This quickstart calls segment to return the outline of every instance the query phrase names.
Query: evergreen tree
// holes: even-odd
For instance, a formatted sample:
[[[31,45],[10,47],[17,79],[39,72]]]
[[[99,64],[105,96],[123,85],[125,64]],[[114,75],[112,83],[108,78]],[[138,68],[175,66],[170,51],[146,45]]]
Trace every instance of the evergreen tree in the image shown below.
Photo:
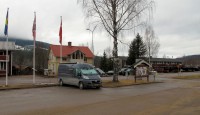
[[[101,62],[100,67],[104,72],[106,72],[108,71],[108,69],[107,56],[104,50],[103,57],[102,56],[101,60],[100,64]]]
[[[136,37],[131,43],[129,50],[129,56],[128,54],[127,64],[130,65],[134,64],[136,59],[138,59],[145,56],[145,54],[147,51],[146,47],[143,41],[141,35],[140,37],[139,32]]]
[[[108,70],[113,70],[113,62],[112,58],[108,58],[107,60]]]

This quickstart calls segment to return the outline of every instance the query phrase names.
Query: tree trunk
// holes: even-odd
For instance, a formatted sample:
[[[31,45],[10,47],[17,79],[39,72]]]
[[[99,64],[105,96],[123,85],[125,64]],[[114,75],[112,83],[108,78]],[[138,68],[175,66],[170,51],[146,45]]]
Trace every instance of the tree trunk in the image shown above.
[[[114,42],[113,40],[114,44],[113,42],[114,45],[113,50],[113,70],[114,68],[113,82],[118,82],[118,67],[119,69],[118,60],[118,46],[117,48],[118,44],[117,39],[118,35],[117,26],[117,20],[116,22],[117,18],[117,14],[116,5],[116,0],[115,0],[112,2],[112,6],[113,20],[113,36]]]
[[[113,65],[114,73],[113,78],[113,82],[118,82],[118,71],[119,65],[118,62],[119,64],[118,59],[118,49],[117,45],[118,47],[117,36],[117,32],[114,32],[114,41],[113,54]]]
[[[150,44],[149,46],[149,65],[150,63],[151,54],[150,51],[151,51],[150,48]]]

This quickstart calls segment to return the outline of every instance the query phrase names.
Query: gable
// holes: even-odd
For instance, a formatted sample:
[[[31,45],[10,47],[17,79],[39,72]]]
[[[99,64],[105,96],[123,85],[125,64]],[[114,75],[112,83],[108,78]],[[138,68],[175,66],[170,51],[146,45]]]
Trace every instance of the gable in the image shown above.
[[[140,65],[145,65],[149,67],[151,67],[151,65],[145,61],[143,60],[141,60],[139,61],[134,64],[133,65],[134,68]]]
[[[70,55],[71,54],[77,51],[79,51],[83,53],[84,55],[85,53],[85,57],[89,58],[93,58],[94,56],[90,49],[88,47],[80,46],[62,46],[62,56]],[[52,50],[54,56],[59,57],[60,57],[61,53],[60,55],[60,49],[61,49],[60,45],[51,45],[50,48],[50,50]]]

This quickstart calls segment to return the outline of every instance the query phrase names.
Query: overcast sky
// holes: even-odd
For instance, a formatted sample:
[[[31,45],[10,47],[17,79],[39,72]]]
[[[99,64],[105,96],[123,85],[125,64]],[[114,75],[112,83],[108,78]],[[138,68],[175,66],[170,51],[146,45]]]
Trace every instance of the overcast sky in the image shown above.
[[[28,39],[32,40],[32,28],[34,16],[34,11],[38,12],[37,13],[37,40],[40,41],[47,42],[51,44],[59,44],[59,35],[58,37],[60,22],[60,16],[64,17],[63,18],[63,44],[67,45],[67,41],[71,41],[73,45],[88,44],[90,48],[92,37],[91,32],[86,30],[88,27],[86,22],[84,19],[84,15],[81,7],[77,4],[77,0],[0,0],[0,36],[3,36],[6,14],[8,6],[9,8],[9,36],[14,37]],[[189,55],[200,54],[200,10],[199,8],[200,0],[155,0],[155,9],[153,21],[153,26],[157,35],[159,38],[161,46],[159,52],[158,57],[163,57],[164,54],[169,57],[179,57],[185,55]],[[94,30],[94,37],[95,55],[102,55],[104,50],[108,47],[112,47],[113,42],[111,38],[103,31]],[[126,56],[128,53],[128,47],[125,45],[119,44],[119,55]],[[125,39],[124,42],[129,43],[133,40],[134,36],[124,36]],[[143,33],[140,34],[143,36]]]

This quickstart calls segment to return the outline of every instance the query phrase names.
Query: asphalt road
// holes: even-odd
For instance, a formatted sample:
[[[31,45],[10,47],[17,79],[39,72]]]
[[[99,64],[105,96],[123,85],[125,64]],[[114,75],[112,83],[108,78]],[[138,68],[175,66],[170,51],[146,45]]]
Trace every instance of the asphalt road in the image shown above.
[[[94,114],[103,115],[133,115],[137,114],[141,115],[150,114],[154,115],[167,114],[165,115],[171,114],[180,115],[184,114],[189,115],[200,115],[200,80],[182,80],[172,79],[170,78],[176,74],[162,74],[157,78],[165,83],[159,83],[143,85],[139,85],[117,88],[103,88],[99,90],[94,89],[80,90],[78,88],[69,86],[61,87],[56,87],[40,88],[32,89],[12,90],[0,91],[0,115],[66,115],[70,114],[74,115],[89,115]],[[200,74],[199,72],[194,74]]]

